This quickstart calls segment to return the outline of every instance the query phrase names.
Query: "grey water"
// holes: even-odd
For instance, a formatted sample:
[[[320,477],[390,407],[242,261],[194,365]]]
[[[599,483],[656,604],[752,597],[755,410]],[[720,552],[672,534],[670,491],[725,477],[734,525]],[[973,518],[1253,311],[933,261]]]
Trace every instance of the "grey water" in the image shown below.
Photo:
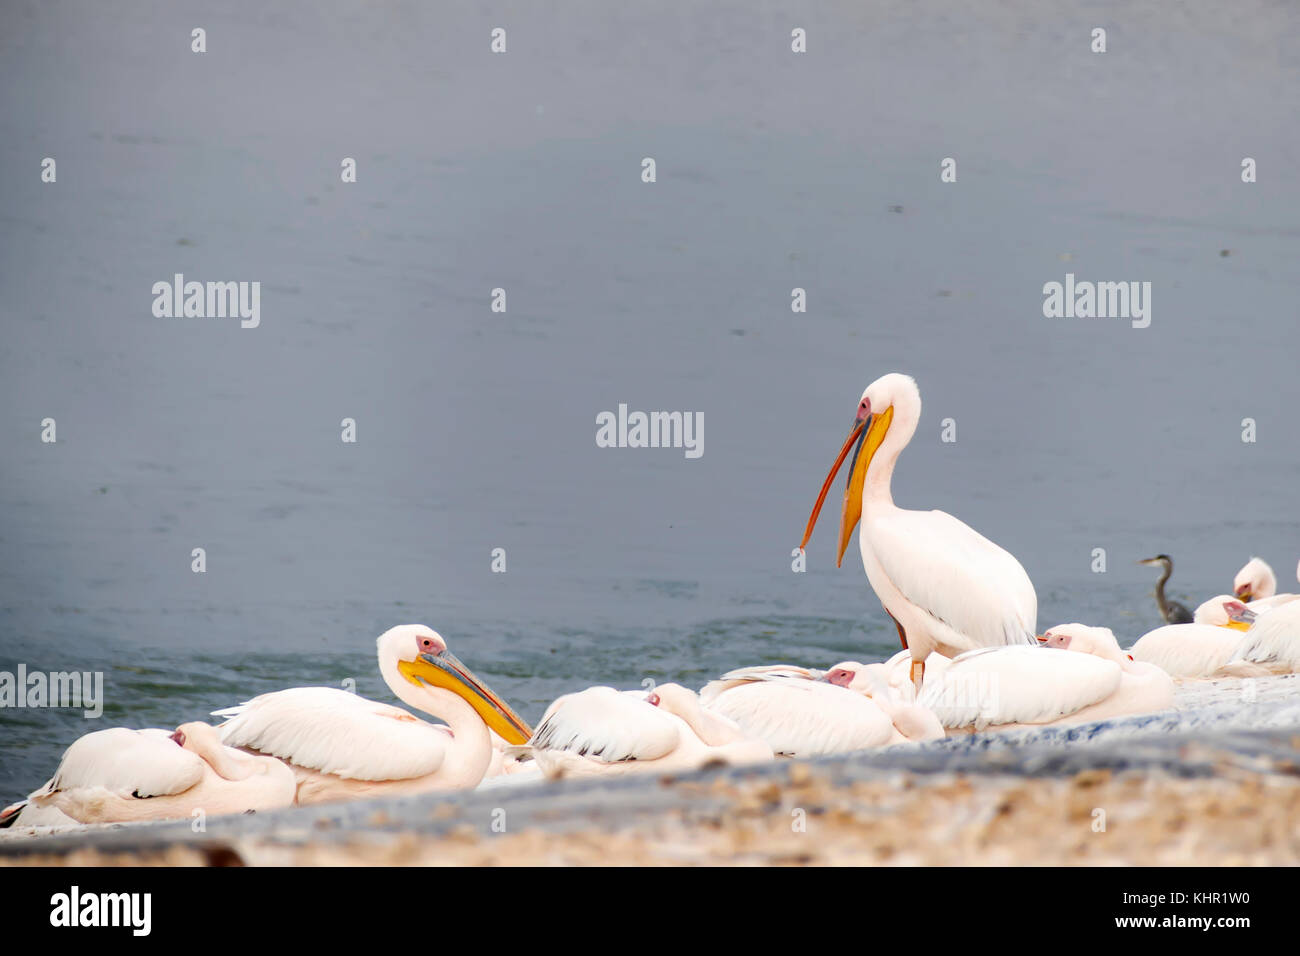
[[[373,639],[392,624],[423,621],[531,720],[557,695],[598,682],[633,687],[646,677],[697,685],[733,665],[883,658],[898,640],[851,552],[834,568],[837,491],[798,574],[790,556],[865,385],[887,370],[914,374],[924,397],[923,423],[894,476],[900,506],[949,510],[1018,556],[1038,588],[1041,627],[1074,620],[1111,626],[1125,643],[1156,625],[1152,571],[1133,562],[1163,550],[1177,560],[1171,593],[1191,606],[1224,589],[1252,553],[1266,557],[1288,589],[1300,554],[1297,351],[1300,292],[1300,147],[1293,116],[1300,79],[1300,12],[1261,0],[1232,4],[825,2],[506,3],[170,2],[7,1],[0,20],[0,669],[103,671],[107,701],[100,721],[66,709],[0,709],[0,802],[40,785],[76,735],[108,726],[173,726],[262,691],[354,679],[359,693],[390,699],[375,669]],[[596,415],[619,407],[704,413],[704,452],[596,447]],[[151,287],[182,272],[187,280],[261,282],[261,325],[225,318],[155,318]],[[1043,317],[1043,285],[1081,280],[1151,282],[1151,323]],[[1092,28],[1107,29],[1107,53],[1090,51]],[[507,52],[490,52],[492,28],[507,29]],[[791,312],[792,288],[807,289],[807,313]],[[943,158],[957,159],[957,182],[940,182]],[[1242,158],[1256,159],[1258,182],[1241,182]],[[343,158],[357,160],[357,182],[340,182]],[[791,52],[793,28],[807,30],[807,53]],[[193,28],[206,29],[207,53],[191,52]],[[643,158],[656,159],[657,182],[641,182]],[[356,443],[341,442],[342,419],[356,420]],[[43,158],[56,159],[57,181],[41,182]],[[490,310],[494,288],[506,289],[507,312]],[[206,549],[206,572],[191,571],[192,549]],[[57,442],[41,442],[44,419],[56,420]]]

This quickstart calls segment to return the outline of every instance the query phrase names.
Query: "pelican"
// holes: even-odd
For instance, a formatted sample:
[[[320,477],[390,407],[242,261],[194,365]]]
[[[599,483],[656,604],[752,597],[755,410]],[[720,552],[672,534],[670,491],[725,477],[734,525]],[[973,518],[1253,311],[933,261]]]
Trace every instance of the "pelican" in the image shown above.
[[[1174,601],[1168,601],[1165,596],[1165,585],[1171,576],[1173,568],[1173,561],[1168,555],[1160,554],[1152,558],[1144,559],[1136,562],[1141,565],[1162,567],[1163,571],[1156,585],[1155,594],[1158,607],[1164,622],[1172,624],[1193,623],[1194,615],[1181,603]]]
[[[1289,673],[1300,671],[1300,602],[1288,602],[1257,616],[1247,608],[1243,608],[1247,617],[1253,620],[1249,630],[1241,637],[1228,662],[1230,666],[1243,665],[1256,665],[1271,673]]]
[[[1277,579],[1270,566],[1260,558],[1252,556],[1248,562],[1242,567],[1234,578],[1233,587],[1237,599],[1246,602],[1271,597],[1276,593]]]
[[[922,686],[926,659],[933,651],[949,658],[975,648],[1005,645],[1035,646],[1037,602],[1033,584],[1016,558],[951,515],[937,510],[926,512],[898,509],[891,498],[891,479],[898,457],[917,429],[921,408],[920,393],[912,377],[892,372],[876,380],[862,393],[853,427],[825,481],[808,522],[800,549],[809,541],[829,488],[852,447],[854,452],[843,500],[837,557],[839,567],[855,526],[862,520],[859,546],[868,580],[896,627],[903,646],[911,652],[910,678],[918,689]]]
[[[702,708],[696,694],[683,686],[671,683],[657,686],[652,692],[616,690],[602,685],[559,697],[546,711],[526,747],[547,778],[622,774],[632,772],[694,770],[717,764],[742,764],[773,759],[769,745],[745,735],[735,723]]]
[[[942,738],[943,730],[934,715],[915,705],[897,700],[889,689],[883,666],[847,661],[823,672],[785,665],[744,668],[732,671],[705,686],[700,695],[706,709],[734,721],[743,732],[766,741],[778,755],[804,757],[878,748],[898,743]]]
[[[279,758],[292,768],[297,778],[297,804],[311,804],[331,800],[472,788],[481,782],[493,759],[492,731],[509,744],[522,744],[532,735],[529,727],[512,709],[448,651],[445,639],[424,625],[399,625],[377,638],[378,667],[391,692],[406,704],[446,721],[447,727],[428,723],[400,708],[328,687],[298,687],[261,695],[238,706],[214,712],[229,719],[218,727],[225,745]]]
[[[1234,620],[1227,610],[1230,605],[1235,605],[1240,603],[1235,596],[1227,594],[1221,594],[1202,602],[1197,608],[1193,615],[1193,623],[1200,625],[1208,625],[1245,631],[1249,625],[1245,622]]]
[[[1174,681],[1158,668],[1128,659],[1110,630],[1073,623],[1052,628],[1041,639],[1040,649],[1020,646],[983,648],[967,652],[954,659],[940,679],[926,683],[919,702],[933,711],[948,730],[969,732],[1088,722],[1119,716],[1163,710],[1173,705]]]
[[[1245,625],[1232,626],[1230,622],[1223,624],[1195,623],[1163,626],[1145,634],[1136,641],[1128,652],[1134,661],[1157,666],[1174,678],[1189,679],[1230,676],[1243,677],[1263,676],[1268,672],[1264,668],[1244,662],[1230,663],[1243,637],[1241,630]],[[1225,596],[1229,604],[1236,603],[1230,596]],[[1223,611],[1224,620],[1228,621],[1228,613]]]
[[[1194,622],[1245,631],[1256,617],[1278,607],[1300,600],[1300,594],[1284,593],[1254,600],[1244,605],[1232,595],[1224,594],[1215,596],[1199,605],[1194,615]]]
[[[0,826],[59,825],[122,822],[188,817],[197,809],[212,815],[276,808],[293,804],[295,785],[293,772],[278,760],[250,755],[222,745],[215,727],[202,723],[183,723],[177,730],[112,728],[83,735],[67,748],[52,779],[22,802],[0,812]]]

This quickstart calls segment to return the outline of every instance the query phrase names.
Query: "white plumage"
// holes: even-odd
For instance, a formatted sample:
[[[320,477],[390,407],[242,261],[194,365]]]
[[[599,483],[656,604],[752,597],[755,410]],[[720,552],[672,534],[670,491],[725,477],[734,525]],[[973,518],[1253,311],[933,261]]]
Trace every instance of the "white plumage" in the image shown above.
[[[1275,673],[1288,673],[1300,670],[1300,602],[1289,602],[1273,608],[1266,613],[1259,615],[1249,630],[1242,634],[1229,659],[1230,666],[1239,662],[1258,664]]]
[[[196,807],[212,815],[287,806],[293,802],[296,785],[293,772],[277,760],[246,754],[220,744],[215,727],[200,723],[187,723],[175,730],[113,728],[88,734],[73,742],[65,752],[53,777],[24,801],[0,812],[0,822],[15,826],[121,822],[188,816]]]
[[[282,758],[298,766],[349,779],[376,781],[404,779],[432,774],[441,767],[451,738],[446,729],[422,720],[400,708],[329,687],[300,687],[264,694],[237,706],[213,713],[230,719],[219,728],[224,744]]]
[[[941,511],[919,512],[872,504],[862,525],[864,564],[874,561],[900,596],[924,617],[926,634],[908,630],[909,647],[915,638],[930,637],[935,649],[950,656],[978,647],[1034,643],[1037,610],[1036,593],[1022,565],[1009,553],[951,515]]]
[[[647,694],[642,691],[618,691],[608,686],[597,686],[560,697],[550,705],[539,723],[529,744],[535,750],[566,751],[609,763],[631,760],[655,760],[666,756],[681,744],[682,721],[646,702]]]
[[[151,728],[140,730],[113,728],[87,734],[73,742],[65,752],[53,777],[38,793],[98,787],[125,797],[146,798],[180,793],[194,786],[202,779],[206,765],[198,755],[182,748],[173,738],[173,731]]]
[[[767,677],[742,683],[712,694],[707,686],[702,694],[706,708],[735,722],[744,733],[767,742],[776,753],[791,756],[813,756],[881,747],[896,741],[896,733],[889,715],[873,701],[853,691],[827,683],[808,679]]]
[[[1122,673],[1119,664],[1086,654],[1043,647],[1003,647],[972,650],[954,658],[944,674],[936,680],[927,680],[918,701],[933,711],[946,728],[982,730],[992,726],[1012,724],[1046,724],[1074,714],[1107,698],[1119,688]]]
[[[702,709],[697,695],[678,684],[664,684],[649,693],[641,691],[620,692],[603,685],[560,697],[547,709],[526,749],[547,777],[595,775],[660,770],[668,771],[697,769],[714,763],[737,764],[773,759],[772,748],[742,731],[735,723]]]
[[[1260,558],[1252,556],[1234,577],[1234,592],[1240,600],[1249,601],[1271,597],[1276,593],[1277,580],[1272,568]]]
[[[1145,634],[1135,642],[1128,652],[1134,660],[1155,665],[1176,678],[1203,678],[1218,675],[1231,659],[1244,633],[1231,628],[1207,624],[1193,623],[1163,626]]]
[[[901,695],[891,688],[888,665],[845,661],[825,672],[786,664],[739,668],[704,686],[699,697],[708,711],[734,720],[744,733],[766,741],[776,753],[791,756],[811,756],[875,748],[902,743],[942,738],[944,731],[932,713],[910,702],[912,690],[910,681]]]

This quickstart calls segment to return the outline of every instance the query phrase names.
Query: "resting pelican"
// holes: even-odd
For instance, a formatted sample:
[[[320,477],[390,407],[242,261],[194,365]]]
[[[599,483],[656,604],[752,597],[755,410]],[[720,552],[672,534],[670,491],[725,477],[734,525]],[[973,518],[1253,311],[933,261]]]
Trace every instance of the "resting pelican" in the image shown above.
[[[266,694],[215,714],[231,718],[218,728],[226,745],[280,758],[292,768],[298,780],[297,803],[310,804],[330,800],[472,788],[482,780],[494,756],[490,730],[511,744],[523,744],[532,732],[513,710],[449,652],[442,636],[424,625],[399,625],[377,638],[379,670],[390,690],[404,703],[445,720],[448,726],[432,725],[399,708],[329,687],[298,687]]]
[[[1229,624],[1198,623],[1163,626],[1145,634],[1134,643],[1128,653],[1136,661],[1157,666],[1174,678],[1185,679],[1232,676],[1241,677],[1263,676],[1268,672],[1262,668],[1241,662],[1229,664],[1243,637],[1241,628],[1248,626]],[[1229,603],[1235,603],[1230,596],[1226,596]],[[1225,622],[1229,617],[1224,610]]]
[[[1199,605],[1194,615],[1194,622],[1198,624],[1207,624],[1244,631],[1250,627],[1250,622],[1257,616],[1278,607],[1300,600],[1300,594],[1283,593],[1252,601],[1243,605],[1235,596],[1224,594],[1215,596]],[[1240,608],[1242,613],[1230,613],[1230,609]]]
[[[67,748],[52,779],[22,802],[0,812],[0,826],[57,825],[121,822],[188,817],[197,809],[212,815],[288,806],[294,801],[295,783],[293,772],[276,759],[253,756],[222,745],[215,728],[203,723],[185,723],[175,731],[151,728],[142,730],[114,728],[83,735]]]
[[[702,709],[696,694],[678,684],[663,684],[650,691],[619,691],[602,685],[564,696],[551,703],[527,746],[545,777],[553,778],[653,771],[671,772],[693,770],[716,764],[740,764],[773,759],[772,749],[763,742],[746,736],[733,722]]]
[[[1230,628],[1244,631],[1249,627],[1248,623],[1233,620],[1227,610],[1227,606],[1240,603],[1233,595],[1221,594],[1202,602],[1197,608],[1193,616],[1193,623],[1200,625],[1209,625],[1225,628]]]
[[[776,753],[797,758],[878,748],[897,743],[941,738],[944,731],[932,714],[915,705],[897,700],[889,690],[883,666],[844,662],[823,673],[786,665],[744,668],[732,671],[705,686],[700,695],[708,710],[734,721],[743,732],[766,741]]]
[[[919,702],[933,710],[947,729],[970,732],[1085,722],[1166,709],[1173,704],[1174,683],[1161,669],[1128,659],[1110,630],[1073,623],[1052,628],[1042,637],[1044,647],[998,647],[973,650],[954,658],[941,679],[926,683]]]
[[[1016,558],[951,515],[938,511],[924,512],[898,509],[891,498],[891,479],[897,459],[917,429],[921,408],[920,393],[912,377],[892,372],[876,380],[862,393],[854,425],[827,477],[808,522],[800,548],[807,546],[833,478],[856,442],[843,502],[837,560],[839,567],[853,531],[861,518],[860,549],[869,583],[895,623],[903,646],[911,652],[911,678],[918,689],[923,683],[925,660],[933,651],[950,658],[974,648],[1004,645],[1034,645],[1037,605],[1033,584]]]
[[[1260,558],[1252,556],[1236,575],[1233,582],[1234,592],[1238,599],[1245,602],[1272,597],[1276,592],[1277,583],[1275,574],[1269,565]]]
[[[1240,639],[1229,660],[1229,666],[1258,665],[1270,673],[1289,673],[1300,671],[1300,602],[1289,602],[1257,615],[1248,609],[1243,608],[1247,617],[1253,620],[1248,631]]]
[[[1171,576],[1173,568],[1173,561],[1168,555],[1160,554],[1155,557],[1141,560],[1137,564],[1149,566],[1160,566],[1163,570],[1154,590],[1159,610],[1163,619],[1168,623],[1175,624],[1193,622],[1193,614],[1181,603],[1167,600],[1165,594],[1165,585]]]

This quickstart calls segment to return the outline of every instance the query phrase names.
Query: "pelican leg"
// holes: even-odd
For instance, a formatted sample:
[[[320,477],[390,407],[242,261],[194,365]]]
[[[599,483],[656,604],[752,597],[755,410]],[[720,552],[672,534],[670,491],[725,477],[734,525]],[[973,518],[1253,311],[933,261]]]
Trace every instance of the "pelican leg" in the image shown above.
[[[886,612],[894,622],[902,645],[903,649],[908,649],[908,644],[905,630],[899,621],[886,608]]]
[[[924,661],[919,661],[913,660],[911,664],[910,676],[916,692],[919,696],[922,688],[924,669]]]

